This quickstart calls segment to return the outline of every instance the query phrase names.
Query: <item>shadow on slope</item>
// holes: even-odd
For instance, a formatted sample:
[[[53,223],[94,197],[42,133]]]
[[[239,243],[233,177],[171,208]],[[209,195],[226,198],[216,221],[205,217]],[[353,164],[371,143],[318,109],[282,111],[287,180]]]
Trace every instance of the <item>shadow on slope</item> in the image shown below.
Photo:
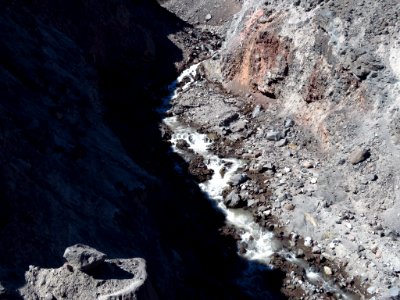
[[[30,264],[42,267],[59,267],[62,263],[62,253],[66,247],[76,243],[85,243],[106,253],[112,258],[144,257],[148,263],[149,278],[161,299],[263,299],[272,294],[274,299],[280,298],[279,290],[283,276],[279,272],[259,271],[252,290],[257,292],[252,296],[242,285],[248,263],[238,256],[235,241],[221,237],[218,231],[224,224],[224,217],[214,210],[189,175],[183,177],[174,173],[174,163],[167,154],[169,148],[162,142],[158,127],[158,116],[153,113],[154,104],[144,88],[149,84],[163,84],[176,76],[174,63],[182,60],[182,52],[167,38],[170,34],[179,32],[187,25],[151,1],[68,1],[20,1],[1,6],[0,86],[3,100],[0,105],[1,143],[0,162],[2,198],[0,204],[0,280],[6,288],[14,289],[25,283],[23,274]],[[104,112],[111,132],[102,119]]]

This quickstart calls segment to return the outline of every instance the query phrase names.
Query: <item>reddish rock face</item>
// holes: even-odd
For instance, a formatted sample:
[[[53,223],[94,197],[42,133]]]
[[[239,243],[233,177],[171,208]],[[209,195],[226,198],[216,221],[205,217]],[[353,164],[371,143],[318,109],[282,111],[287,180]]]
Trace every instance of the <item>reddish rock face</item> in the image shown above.
[[[309,79],[309,85],[306,86],[304,92],[305,96],[304,100],[308,103],[314,102],[322,99],[325,93],[328,78],[329,74],[321,68],[323,62],[321,58],[315,65],[313,70]]]
[[[273,22],[265,24],[258,24],[259,20],[265,18],[262,11],[255,13],[255,17],[251,18],[246,25],[244,30],[240,35],[240,47],[229,49],[228,54],[224,57],[223,66],[223,71],[228,82],[227,87],[233,91],[240,94],[244,94],[248,92],[253,92],[260,95],[265,100],[278,98],[280,93],[280,88],[278,84],[284,81],[289,71],[290,52],[291,44],[290,40],[277,34],[275,29],[281,20],[278,18]]]

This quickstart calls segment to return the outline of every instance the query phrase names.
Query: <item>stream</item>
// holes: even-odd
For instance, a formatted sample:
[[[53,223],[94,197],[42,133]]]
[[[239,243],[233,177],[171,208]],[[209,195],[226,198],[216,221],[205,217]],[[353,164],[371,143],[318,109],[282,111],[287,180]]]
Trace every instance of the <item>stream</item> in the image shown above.
[[[288,261],[302,267],[305,273],[308,283],[317,286],[322,286],[325,290],[335,294],[338,299],[358,299],[358,297],[343,291],[335,284],[331,280],[327,280],[304,260],[296,258],[294,254],[282,248],[272,232],[266,230],[256,223],[252,215],[248,212],[242,209],[230,209],[226,207],[223,201],[223,190],[228,187],[231,177],[237,173],[245,163],[239,159],[233,158],[221,158],[209,151],[212,141],[208,138],[206,134],[202,134],[180,122],[176,116],[164,117],[163,123],[169,127],[172,133],[170,141],[172,145],[172,150],[180,155],[184,156],[185,152],[177,147],[177,141],[182,139],[186,141],[193,152],[202,156],[207,167],[214,171],[211,179],[199,184],[202,191],[208,195],[208,197],[215,207],[223,212],[226,218],[226,223],[236,228],[240,236],[240,243],[246,243],[246,252],[242,256],[250,261],[254,261],[269,266],[271,257],[273,254],[277,253]],[[196,64],[183,71],[177,79],[167,87],[169,94],[163,100],[162,104],[157,111],[162,115],[171,108],[170,102],[178,97],[179,94],[189,89],[191,84],[195,82],[196,71],[199,64]],[[220,171],[224,168],[224,172]]]

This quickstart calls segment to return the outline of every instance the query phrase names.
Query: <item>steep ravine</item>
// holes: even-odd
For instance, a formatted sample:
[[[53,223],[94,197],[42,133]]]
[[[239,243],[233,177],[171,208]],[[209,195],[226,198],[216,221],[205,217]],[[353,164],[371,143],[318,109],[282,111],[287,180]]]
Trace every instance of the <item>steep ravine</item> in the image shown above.
[[[87,244],[105,253],[112,259],[142,258],[146,260],[148,279],[143,299],[280,299],[281,273],[261,268],[249,282],[246,273],[249,264],[237,255],[237,246],[233,239],[221,236],[220,230],[224,225],[224,217],[214,209],[188,174],[177,174],[174,170],[176,161],[171,160],[168,146],[162,141],[158,126],[159,117],[153,110],[156,104],[151,92],[176,76],[176,65],[191,58],[177,46],[204,44],[211,48],[218,44],[214,37],[195,30],[151,1],[122,1],[111,2],[69,2],[67,6],[60,2],[18,1],[1,5],[1,69],[0,82],[3,96],[1,106],[1,163],[0,284],[0,298],[97,299],[96,290],[86,289],[87,274],[63,263],[62,255],[66,247],[78,243]],[[100,285],[116,276],[129,276],[121,272],[100,275],[96,280]],[[52,276],[42,277],[49,272]]]

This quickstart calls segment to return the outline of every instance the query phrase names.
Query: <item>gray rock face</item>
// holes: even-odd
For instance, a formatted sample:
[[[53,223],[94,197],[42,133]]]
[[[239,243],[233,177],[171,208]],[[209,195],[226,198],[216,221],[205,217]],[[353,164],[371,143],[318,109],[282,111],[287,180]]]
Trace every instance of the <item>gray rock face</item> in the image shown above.
[[[103,253],[97,250],[86,245],[77,244],[67,248],[66,249],[63,256],[67,261],[70,265],[82,271],[86,271],[91,269],[95,267],[104,262],[107,256]]]

